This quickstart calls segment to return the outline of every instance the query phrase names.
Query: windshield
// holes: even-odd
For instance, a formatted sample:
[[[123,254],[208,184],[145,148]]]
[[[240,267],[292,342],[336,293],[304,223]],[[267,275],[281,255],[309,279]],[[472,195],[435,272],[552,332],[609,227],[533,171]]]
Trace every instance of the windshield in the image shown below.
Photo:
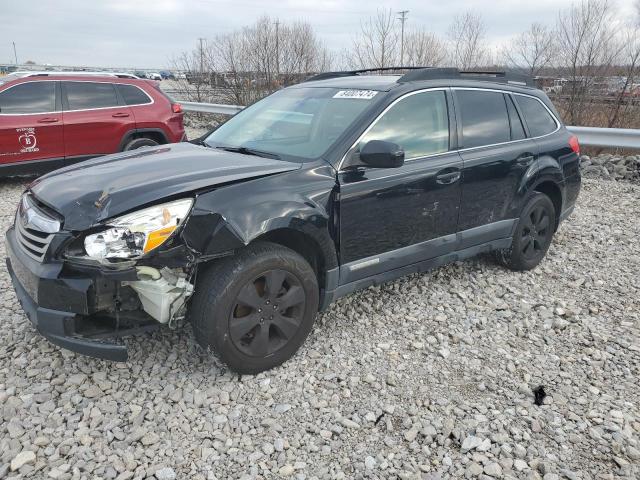
[[[280,156],[293,156],[305,159],[319,158],[371,103],[378,92],[367,90],[350,90],[331,88],[290,88],[275,93],[240,112],[206,138],[205,142],[208,146],[250,149],[266,152]]]

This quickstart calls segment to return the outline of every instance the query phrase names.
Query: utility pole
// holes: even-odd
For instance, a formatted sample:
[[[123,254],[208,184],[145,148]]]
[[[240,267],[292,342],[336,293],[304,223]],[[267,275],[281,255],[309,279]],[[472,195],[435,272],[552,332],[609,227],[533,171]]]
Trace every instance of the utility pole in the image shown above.
[[[18,61],[17,57],[15,41],[13,41],[12,44],[13,44],[14,56],[15,60],[15,64],[18,65]]]
[[[204,38],[199,38],[200,58],[200,69],[201,79],[204,73],[204,55],[203,44]]]
[[[280,68],[279,67],[279,28],[280,22],[278,18],[275,22],[276,44],[276,81],[279,81]]]
[[[407,19],[407,15],[409,12],[408,10],[404,10],[402,11],[396,12],[401,16],[397,18],[401,21],[401,51],[400,66],[404,66],[404,31],[405,23]]]

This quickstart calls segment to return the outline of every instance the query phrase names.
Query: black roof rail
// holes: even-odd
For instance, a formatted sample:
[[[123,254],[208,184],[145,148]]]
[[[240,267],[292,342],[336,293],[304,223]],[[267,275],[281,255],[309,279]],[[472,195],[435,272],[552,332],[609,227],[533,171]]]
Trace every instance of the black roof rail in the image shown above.
[[[429,67],[403,67],[398,66],[394,67],[385,67],[361,69],[356,70],[328,72],[317,74],[303,81],[307,82],[310,81],[325,80],[327,79],[344,77],[355,76],[362,74],[377,72],[386,72],[408,70],[421,70]]]
[[[304,80],[305,82],[323,80],[334,78],[347,77],[376,72],[409,71],[397,80],[398,83],[405,83],[414,81],[446,79],[465,79],[535,87],[533,77],[525,74],[507,70],[503,71],[483,70],[460,70],[456,68],[422,67],[397,67],[386,67],[344,71],[329,72],[321,73]]]
[[[356,75],[353,73],[348,71],[346,72],[341,72],[337,71],[335,72],[327,72],[318,74],[308,78],[303,81],[304,82],[323,80],[334,78],[344,77]]]
[[[529,86],[531,87],[535,86],[532,76],[510,71],[472,70],[461,71],[456,68],[423,68],[418,70],[412,71],[402,76],[397,83],[404,83],[414,81],[444,79],[452,79],[452,78],[494,82],[501,83]]]

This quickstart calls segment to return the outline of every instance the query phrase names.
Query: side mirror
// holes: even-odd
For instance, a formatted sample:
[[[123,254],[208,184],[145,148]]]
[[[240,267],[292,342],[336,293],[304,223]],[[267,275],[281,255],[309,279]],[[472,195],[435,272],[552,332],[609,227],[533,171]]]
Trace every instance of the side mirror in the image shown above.
[[[398,145],[394,143],[380,140],[371,140],[362,147],[359,155],[361,163],[368,166],[376,168],[396,168],[403,165],[405,154],[403,149]]]

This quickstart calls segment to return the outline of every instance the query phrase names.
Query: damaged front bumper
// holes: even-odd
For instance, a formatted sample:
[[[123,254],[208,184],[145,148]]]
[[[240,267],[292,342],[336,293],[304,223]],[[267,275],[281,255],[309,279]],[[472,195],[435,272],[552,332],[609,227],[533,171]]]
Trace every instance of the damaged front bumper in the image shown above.
[[[131,312],[107,316],[104,311],[107,305],[115,305],[118,291],[122,283],[137,280],[135,268],[107,275],[103,272],[71,268],[63,263],[40,263],[25,254],[16,242],[15,229],[11,227],[6,235],[7,267],[18,299],[33,326],[52,343],[69,350],[88,356],[115,361],[126,361],[128,357],[127,348],[119,338],[158,327],[162,325],[141,312]]]

